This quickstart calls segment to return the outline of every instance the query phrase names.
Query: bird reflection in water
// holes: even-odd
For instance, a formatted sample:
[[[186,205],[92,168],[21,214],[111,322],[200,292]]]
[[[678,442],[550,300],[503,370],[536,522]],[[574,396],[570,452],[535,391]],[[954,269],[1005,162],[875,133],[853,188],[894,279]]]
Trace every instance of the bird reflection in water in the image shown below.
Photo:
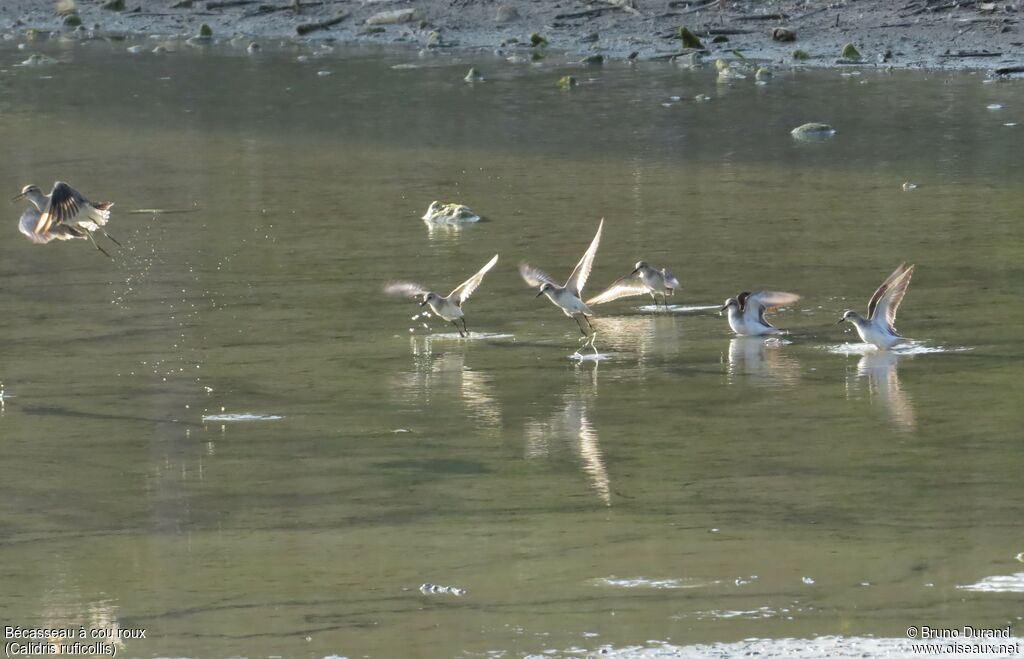
[[[425,409],[437,404],[446,399],[458,398],[470,416],[483,427],[493,430],[499,429],[501,425],[501,406],[494,396],[493,385],[489,374],[468,368],[465,364],[466,352],[461,348],[435,353],[433,336],[411,337],[410,344],[415,369],[398,375],[395,389],[409,402]],[[437,345],[451,347],[453,342],[441,340]]]
[[[898,363],[903,356],[887,350],[871,350],[864,353],[858,363],[852,383],[848,375],[848,387],[863,379],[867,379],[869,396],[873,404],[881,403],[897,430],[910,432],[916,428],[916,418],[911,397],[901,389],[898,373]]]
[[[611,506],[610,481],[599,442],[598,433],[590,418],[590,410],[596,396],[597,386],[598,364],[594,363],[592,367],[581,365],[576,367],[577,381],[564,393],[561,407],[546,420],[529,419],[525,425],[526,458],[544,458],[558,451],[561,445],[567,443],[571,446],[590,482],[590,486],[604,505]]]
[[[800,377],[798,360],[785,352],[786,341],[775,338],[766,338],[754,336],[739,336],[730,340],[728,355],[727,374],[729,383],[734,384],[741,378],[745,381],[766,386],[791,386],[796,384]]]

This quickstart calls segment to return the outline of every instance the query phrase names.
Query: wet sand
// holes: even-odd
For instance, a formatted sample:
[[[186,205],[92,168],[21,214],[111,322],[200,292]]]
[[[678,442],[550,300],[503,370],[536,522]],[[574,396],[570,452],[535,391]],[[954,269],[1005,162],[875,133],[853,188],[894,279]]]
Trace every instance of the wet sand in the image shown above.
[[[707,57],[733,59],[743,56],[779,66],[794,64],[793,51],[799,48],[811,57],[798,63],[804,66],[836,66],[845,44],[852,43],[862,56],[862,65],[904,68],[972,68],[988,70],[1024,64],[1024,41],[1019,22],[1024,13],[1024,0],[960,3],[920,0],[835,2],[728,0],[720,10],[718,0],[627,0],[540,2],[529,0],[419,0],[410,3],[387,0],[303,0],[299,13],[291,7],[291,0],[194,0],[188,8],[178,0],[126,0],[124,12],[102,9],[106,0],[77,0],[77,11],[84,28],[102,34],[113,33],[188,37],[197,33],[203,22],[213,28],[214,38],[332,40],[341,43],[397,44],[412,48],[514,50],[529,48],[531,34],[543,35],[547,48],[581,56],[601,54],[608,58],[662,59],[685,51],[677,32],[684,25],[702,40]],[[55,0],[7,0],[0,5],[0,29],[14,36],[31,27],[44,31],[74,31],[55,12]],[[298,36],[297,27],[339,19],[335,24]],[[788,29],[796,41],[773,40],[777,28]]]

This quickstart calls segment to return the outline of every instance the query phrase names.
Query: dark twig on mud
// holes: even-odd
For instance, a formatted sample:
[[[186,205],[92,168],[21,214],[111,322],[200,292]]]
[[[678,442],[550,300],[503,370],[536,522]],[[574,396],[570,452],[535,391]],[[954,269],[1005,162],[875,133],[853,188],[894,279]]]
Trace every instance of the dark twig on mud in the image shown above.
[[[301,24],[296,27],[296,31],[298,35],[304,35],[316,31],[326,29],[343,21],[349,17],[349,13],[344,13],[334,18],[314,23]]]
[[[683,15],[687,14],[696,13],[703,10],[719,4],[719,0],[709,0],[708,2],[698,5],[694,7],[690,7],[680,13],[684,14]]]
[[[732,35],[753,34],[757,31],[737,28],[709,28],[704,30],[695,32],[698,36]]]
[[[592,9],[565,13],[555,15],[554,18],[559,19],[587,18],[599,16],[605,13],[619,9],[616,7],[609,6],[605,7],[600,7]]]
[[[209,2],[205,5],[207,10],[227,8],[252,4],[254,4],[259,0],[226,0],[218,2]]]
[[[945,58],[960,58],[983,57],[995,57],[1002,56],[1002,52],[976,51],[964,51],[951,52],[948,51],[938,56]]]
[[[779,13],[774,13],[770,14],[757,14],[731,17],[731,20],[738,21],[749,21],[772,20],[786,20],[789,16]]]
[[[270,5],[262,5],[254,11],[243,14],[242,18],[246,18],[258,16],[284,11],[294,10],[295,6],[291,4],[280,6]],[[302,5],[303,8],[328,4],[325,2],[318,2],[304,2]]]

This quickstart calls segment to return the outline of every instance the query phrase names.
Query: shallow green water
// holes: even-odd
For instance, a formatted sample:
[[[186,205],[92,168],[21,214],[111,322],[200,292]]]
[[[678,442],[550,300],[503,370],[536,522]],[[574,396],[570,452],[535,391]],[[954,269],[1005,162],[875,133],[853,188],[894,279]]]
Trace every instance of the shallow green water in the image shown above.
[[[5,467],[0,524],[0,622],[28,627],[145,627],[148,639],[125,642],[118,656],[455,657],[672,641],[676,644],[833,634],[902,637],[907,625],[1020,627],[1024,592],[961,589],[991,576],[1022,574],[1020,405],[1022,248],[1024,92],[1019,83],[986,84],[969,74],[785,73],[767,85],[717,86],[713,74],[651,64],[590,69],[363,52],[299,63],[291,50],[250,57],[233,50],[128,56],[120,44],[48,48],[63,64],[44,69],[12,68],[26,52],[0,50],[0,133],[5,137],[0,179],[13,196],[25,183],[65,179],[92,197],[117,201],[110,231],[127,246],[109,263],[86,243],[32,246],[15,231],[20,205],[11,205],[0,245],[1,458]],[[601,216],[607,223],[589,288],[595,293],[644,258],[671,267],[683,282],[677,305],[710,306],[743,289],[791,289],[805,300],[774,318],[792,333],[786,346],[736,340],[713,311],[651,315],[638,297],[599,308],[597,346],[609,359],[576,364],[576,325],[522,284],[514,267],[523,258],[563,279],[583,252]],[[924,344],[913,355],[861,355],[835,320],[846,307],[863,308],[874,287],[903,259],[918,266],[897,326]],[[460,342],[436,319],[423,329],[414,304],[377,295],[384,280],[408,277],[447,292],[498,251],[502,259],[466,307],[470,330],[500,336]],[[466,202],[488,220],[462,229],[429,231],[419,217],[433,199]],[[825,143],[797,144],[788,130],[806,121],[828,121],[840,132]],[[223,413],[280,416],[277,420],[220,423],[203,418]],[[466,588],[465,596],[420,594],[423,582]],[[470,63],[490,75],[483,85],[460,82]],[[552,85],[565,72],[582,80],[570,94]],[[155,207],[188,213],[130,213]]]

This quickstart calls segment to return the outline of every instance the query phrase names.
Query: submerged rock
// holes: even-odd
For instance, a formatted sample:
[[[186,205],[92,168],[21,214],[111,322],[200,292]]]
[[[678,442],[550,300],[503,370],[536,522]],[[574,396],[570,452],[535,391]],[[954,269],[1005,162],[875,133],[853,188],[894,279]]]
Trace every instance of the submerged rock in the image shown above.
[[[755,79],[762,82],[772,78],[774,73],[769,69],[765,67],[759,67],[755,73]]]
[[[450,594],[458,596],[465,595],[467,591],[465,589],[454,586],[446,586],[424,583],[419,588],[420,592],[424,594]]]
[[[581,64],[594,65],[602,65],[605,60],[604,56],[600,54],[595,54],[583,58],[580,62]]]
[[[101,6],[101,9],[113,11],[125,11],[125,4],[124,0],[109,0]]]
[[[132,54],[137,54],[141,53],[145,51],[145,46],[141,45],[134,45],[127,48],[126,51]]]
[[[719,58],[715,63],[718,71],[718,82],[726,82],[736,80],[741,80],[746,78],[746,76],[733,68],[729,63]]]
[[[34,54],[19,64],[14,66],[24,66],[31,67],[52,65],[57,63],[57,60],[48,56],[39,54]]]
[[[474,68],[470,68],[463,80],[470,83],[481,82],[485,80],[484,76],[478,71]]]
[[[557,84],[560,88],[565,89],[570,89],[578,85],[576,78],[570,75],[566,75],[561,77],[558,81]]]
[[[547,39],[538,33],[530,33],[529,37],[530,43],[532,47],[546,47],[548,43]]]
[[[422,218],[426,222],[443,224],[474,223],[480,221],[480,216],[464,205],[455,203],[443,203],[439,201],[433,201],[430,205],[426,213]]]
[[[705,94],[698,94],[694,96],[694,101],[699,102],[708,102],[712,100],[711,97]]]
[[[790,134],[795,138],[809,140],[827,138],[832,136],[837,132],[832,126],[822,123],[810,122],[793,129]]]
[[[255,42],[250,42],[246,49],[249,54],[253,54],[259,52],[260,48],[259,44]]]
[[[208,45],[213,42],[213,32],[211,27],[204,22],[200,27],[198,34],[186,40],[186,43],[199,46]]]
[[[811,56],[805,51],[800,49],[795,49],[791,55],[792,59],[799,61],[809,60]]]

